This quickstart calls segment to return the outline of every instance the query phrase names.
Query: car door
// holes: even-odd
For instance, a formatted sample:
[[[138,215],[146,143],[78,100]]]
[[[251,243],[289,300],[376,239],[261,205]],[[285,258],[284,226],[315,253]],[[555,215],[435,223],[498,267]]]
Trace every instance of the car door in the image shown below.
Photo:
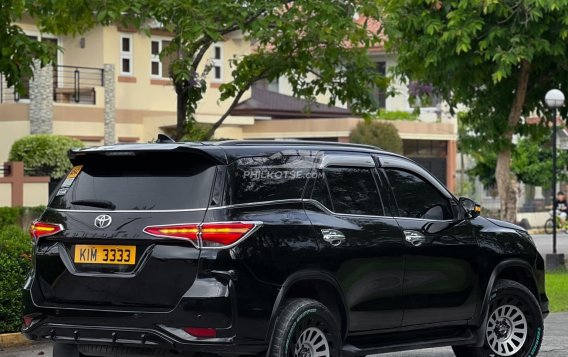
[[[456,199],[434,178],[422,168],[408,160],[400,158],[381,158],[380,175],[388,182],[395,206],[395,217],[403,232],[405,269],[404,280],[404,303],[403,326],[454,321],[464,321],[472,317],[480,295],[477,260],[478,246],[474,227],[464,218],[463,210]]]
[[[386,213],[377,189],[378,177],[373,159],[369,154],[350,154],[326,153],[320,162],[311,192],[305,202],[305,209],[314,228],[314,233],[320,245],[319,264],[322,270],[332,275],[338,282],[342,290],[350,315],[349,331],[366,331],[400,326],[402,317],[403,240],[401,232],[395,219]]]

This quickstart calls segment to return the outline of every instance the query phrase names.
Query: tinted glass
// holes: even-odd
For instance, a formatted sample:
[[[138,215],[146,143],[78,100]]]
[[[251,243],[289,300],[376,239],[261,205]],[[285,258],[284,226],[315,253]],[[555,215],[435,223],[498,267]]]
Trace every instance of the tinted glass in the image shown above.
[[[371,169],[367,168],[350,168],[333,167],[324,169],[325,177],[327,181],[331,196],[333,211],[339,213],[370,215],[384,215],[382,205]]]
[[[154,75],[159,75],[159,69],[160,63],[158,62],[152,62],[151,65],[151,74]]]
[[[391,186],[393,190],[398,207],[398,217],[406,217],[430,219],[452,219],[451,207],[448,199],[432,185],[420,177],[412,173],[406,171],[393,169],[386,169],[385,171]]]
[[[302,198],[302,194],[309,174],[313,165],[314,156],[292,156],[278,153],[269,157],[252,157],[240,159],[230,165],[229,170],[229,177],[227,190],[228,198],[228,204],[246,203],[286,199],[297,199]]]
[[[123,58],[122,61],[122,72],[126,73],[130,72],[130,60],[125,58]]]
[[[331,203],[331,199],[328,187],[326,181],[320,171],[320,174],[317,178],[312,191],[311,199],[316,200],[330,210],[333,210],[333,207]]]
[[[123,37],[122,40],[122,51],[125,52],[130,52],[130,38]]]
[[[152,41],[151,44],[151,54],[154,55],[159,55],[160,51],[160,45],[158,41]]]
[[[117,210],[153,210],[203,208],[208,206],[209,197],[215,173],[215,166],[200,159],[188,155],[160,154],[145,154],[139,156],[105,157],[91,158],[84,163],[81,171],[65,194],[54,197],[50,204],[52,208],[87,210],[97,208],[71,203],[78,201],[108,201],[115,205]]]

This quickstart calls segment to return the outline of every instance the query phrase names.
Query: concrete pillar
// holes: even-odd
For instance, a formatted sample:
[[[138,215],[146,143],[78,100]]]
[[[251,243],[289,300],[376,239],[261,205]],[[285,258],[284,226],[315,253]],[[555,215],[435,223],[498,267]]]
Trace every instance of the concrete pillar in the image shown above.
[[[447,162],[446,171],[446,185],[449,190],[454,193],[456,192],[456,169],[457,165],[456,164],[458,152],[457,151],[457,140],[447,140],[447,151],[446,164]]]
[[[104,145],[111,145],[116,143],[116,136],[115,131],[116,117],[115,94],[115,69],[114,64],[104,64],[104,86],[105,90],[104,107]]]
[[[53,68],[50,64],[41,68],[39,60],[34,60],[34,75],[29,84],[30,100],[29,110],[30,130],[30,134],[51,134],[53,130]]]

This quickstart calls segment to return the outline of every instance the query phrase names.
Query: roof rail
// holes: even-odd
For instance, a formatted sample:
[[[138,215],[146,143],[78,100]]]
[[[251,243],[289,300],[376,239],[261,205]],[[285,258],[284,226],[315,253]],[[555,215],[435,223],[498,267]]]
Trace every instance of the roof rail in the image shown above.
[[[233,146],[276,145],[285,145],[296,146],[301,145],[310,146],[314,145],[325,146],[325,145],[332,146],[357,147],[370,149],[377,150],[383,150],[376,146],[361,144],[348,143],[332,142],[325,141],[303,140],[296,139],[290,140],[253,140],[232,140],[222,141],[216,142],[211,144],[222,146]]]

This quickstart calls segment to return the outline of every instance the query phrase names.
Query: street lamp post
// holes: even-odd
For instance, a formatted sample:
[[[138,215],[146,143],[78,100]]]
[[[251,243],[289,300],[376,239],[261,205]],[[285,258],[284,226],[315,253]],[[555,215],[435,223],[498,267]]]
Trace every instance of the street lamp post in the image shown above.
[[[557,269],[562,266],[564,266],[564,254],[557,254],[557,222],[556,217],[557,207],[556,192],[557,179],[556,181],[557,173],[557,109],[563,106],[565,98],[563,93],[557,89],[552,89],[545,94],[545,102],[548,107],[552,109],[553,113],[552,151],[553,166],[552,171],[553,216],[553,254],[547,254],[546,261],[547,269]]]

